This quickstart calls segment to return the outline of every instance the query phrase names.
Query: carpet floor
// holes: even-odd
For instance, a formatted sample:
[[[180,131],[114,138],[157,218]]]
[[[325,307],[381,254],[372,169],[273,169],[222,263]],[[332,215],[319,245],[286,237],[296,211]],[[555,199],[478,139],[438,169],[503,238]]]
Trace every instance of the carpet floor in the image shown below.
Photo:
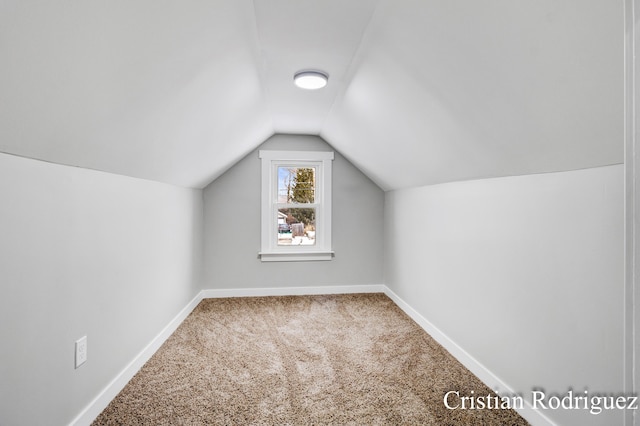
[[[358,294],[352,295],[301,296],[204,299],[100,415],[92,425],[432,425],[527,425],[526,421],[511,409],[450,410],[442,403],[445,392],[454,390],[463,395],[486,395],[492,392],[383,294]]]

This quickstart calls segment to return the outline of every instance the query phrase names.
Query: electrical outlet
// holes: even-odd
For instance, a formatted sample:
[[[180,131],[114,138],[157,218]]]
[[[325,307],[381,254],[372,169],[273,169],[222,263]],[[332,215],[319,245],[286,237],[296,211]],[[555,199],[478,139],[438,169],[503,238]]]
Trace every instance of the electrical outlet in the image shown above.
[[[75,368],[78,368],[87,361],[87,336],[84,336],[75,342]]]

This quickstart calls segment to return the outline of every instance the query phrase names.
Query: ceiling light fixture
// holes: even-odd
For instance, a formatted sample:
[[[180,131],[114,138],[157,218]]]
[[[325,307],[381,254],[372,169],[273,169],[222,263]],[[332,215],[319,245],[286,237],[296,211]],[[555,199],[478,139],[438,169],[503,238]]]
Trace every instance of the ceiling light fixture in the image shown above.
[[[304,89],[310,90],[314,90],[322,88],[326,86],[328,81],[328,74],[324,72],[320,71],[305,70],[297,72],[294,76],[294,82],[297,87]]]

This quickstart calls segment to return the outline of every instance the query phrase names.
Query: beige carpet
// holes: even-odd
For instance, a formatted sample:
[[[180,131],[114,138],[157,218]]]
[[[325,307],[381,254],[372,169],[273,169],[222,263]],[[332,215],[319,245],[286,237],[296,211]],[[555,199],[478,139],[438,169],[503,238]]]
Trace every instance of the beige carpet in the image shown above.
[[[443,403],[443,395],[450,390],[458,390],[463,395],[485,395],[491,391],[458,362],[383,294],[303,296],[249,298],[204,299],[92,425],[346,425],[527,425],[513,410],[447,410]]]

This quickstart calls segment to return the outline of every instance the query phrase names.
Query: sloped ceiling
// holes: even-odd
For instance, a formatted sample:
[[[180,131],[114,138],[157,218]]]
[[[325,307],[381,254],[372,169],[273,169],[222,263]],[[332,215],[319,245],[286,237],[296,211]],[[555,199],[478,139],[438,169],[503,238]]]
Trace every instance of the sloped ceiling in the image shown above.
[[[386,190],[466,179],[575,169],[623,162],[623,3],[609,0],[321,0],[181,0],[113,0],[100,2],[9,0],[0,2],[0,152],[197,188],[203,187],[274,133],[320,134]],[[318,68],[330,73],[330,84],[320,91],[306,92],[292,86],[293,73],[304,68]]]
[[[343,95],[336,102],[321,134],[385,189],[478,178],[576,169],[623,162],[623,19],[622,2],[602,0],[500,0],[380,1],[353,64]]]

